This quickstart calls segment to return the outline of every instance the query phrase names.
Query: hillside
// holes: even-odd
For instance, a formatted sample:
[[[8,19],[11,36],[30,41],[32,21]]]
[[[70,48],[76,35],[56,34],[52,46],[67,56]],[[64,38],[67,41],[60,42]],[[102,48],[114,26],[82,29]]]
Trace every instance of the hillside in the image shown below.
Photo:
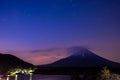
[[[32,67],[35,66],[31,64],[22,60],[23,59],[19,59],[18,57],[8,54],[1,54],[0,52],[0,74],[4,74],[7,73],[9,69],[18,68],[18,67],[21,68],[25,68]]]

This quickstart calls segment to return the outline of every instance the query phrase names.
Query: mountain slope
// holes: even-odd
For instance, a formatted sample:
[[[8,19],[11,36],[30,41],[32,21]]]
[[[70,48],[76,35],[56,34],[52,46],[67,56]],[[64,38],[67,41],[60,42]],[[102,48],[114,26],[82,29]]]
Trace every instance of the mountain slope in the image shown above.
[[[95,54],[87,49],[83,48],[80,47],[79,49],[79,47],[77,48],[72,49],[73,54],[72,55],[68,57],[57,61],[51,64],[50,64],[44,66],[55,67],[106,67],[104,66],[111,67],[118,67],[119,66],[120,68],[120,64],[115,62],[113,62],[104,58],[101,57]]]
[[[33,67],[33,65],[24,61],[20,59],[15,56],[8,54],[1,54],[0,52],[0,74],[5,74],[9,69],[18,68],[19,67],[20,68],[24,68]]]

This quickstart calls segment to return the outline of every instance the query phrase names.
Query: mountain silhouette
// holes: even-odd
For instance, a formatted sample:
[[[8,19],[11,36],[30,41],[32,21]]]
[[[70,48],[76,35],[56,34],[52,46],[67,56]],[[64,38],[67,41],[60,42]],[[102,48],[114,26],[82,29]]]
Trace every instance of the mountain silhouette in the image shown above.
[[[120,67],[120,64],[106,59],[101,57],[97,55],[91,51],[85,48],[79,47],[73,47],[75,48],[70,48],[70,52],[73,54],[71,56],[61,59],[53,63],[46,65],[43,66],[56,67],[106,67],[104,66],[111,67]]]
[[[8,54],[1,54],[0,52],[0,74],[6,74],[10,69],[19,68],[26,68],[33,67],[35,66],[31,64],[24,61],[20,59],[15,56]]]

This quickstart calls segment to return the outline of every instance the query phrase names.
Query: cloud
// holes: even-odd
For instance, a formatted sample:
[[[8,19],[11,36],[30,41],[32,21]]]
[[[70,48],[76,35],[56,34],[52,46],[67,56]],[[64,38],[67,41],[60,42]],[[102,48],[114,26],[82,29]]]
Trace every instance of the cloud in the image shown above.
[[[30,63],[31,62],[38,65],[39,64],[46,64],[51,63],[62,58],[69,56],[69,54],[67,50],[68,49],[62,48],[55,48],[55,49],[41,50],[35,50],[30,52],[29,55],[32,55],[27,59]]]
[[[90,50],[98,55],[99,55],[110,60],[118,62],[119,60],[120,62],[119,58],[120,54],[118,54],[119,52],[119,47],[115,49],[113,49],[113,44],[112,46],[108,45],[110,46],[106,45],[106,46],[101,45],[101,46],[92,47],[86,46],[77,46],[65,48],[56,48],[43,50],[37,49],[39,50],[25,51],[6,51],[2,53],[8,54],[12,54],[22,59],[35,65],[37,65],[48,64],[58,60],[62,58],[68,57],[69,56],[75,52],[73,51],[75,51],[82,47],[82,48],[86,48]]]
[[[66,48],[54,48],[54,49],[40,50],[26,51],[11,51],[13,50],[9,51],[5,51],[2,53],[7,54],[11,54],[16,56],[22,59],[35,65],[48,64],[58,60],[62,58],[66,57],[70,55],[67,50]]]

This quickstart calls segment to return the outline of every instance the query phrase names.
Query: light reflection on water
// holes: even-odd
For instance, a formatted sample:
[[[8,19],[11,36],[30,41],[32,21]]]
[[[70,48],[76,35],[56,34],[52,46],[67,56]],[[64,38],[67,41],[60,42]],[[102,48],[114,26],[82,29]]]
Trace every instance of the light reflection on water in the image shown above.
[[[31,80],[70,80],[70,76],[60,75],[33,75],[33,79]],[[29,80],[29,75],[25,76],[23,74],[22,76],[18,76],[18,80]],[[10,80],[14,80],[14,77],[11,77]]]

